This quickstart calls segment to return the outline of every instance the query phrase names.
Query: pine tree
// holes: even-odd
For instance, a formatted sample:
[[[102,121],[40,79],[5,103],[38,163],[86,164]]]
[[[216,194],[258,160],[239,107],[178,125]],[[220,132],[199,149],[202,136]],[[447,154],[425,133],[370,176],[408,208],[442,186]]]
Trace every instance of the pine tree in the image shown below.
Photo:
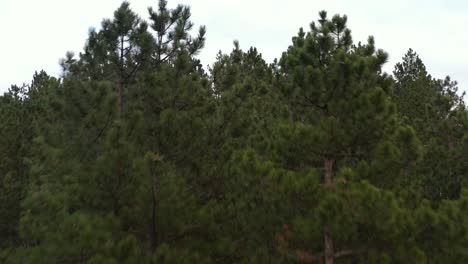
[[[252,47],[245,51],[240,48],[239,42],[235,41],[233,49],[230,54],[218,53],[217,59],[210,70],[216,108],[211,122],[209,131],[211,140],[207,146],[207,157],[212,165],[208,170],[213,173],[210,179],[217,184],[213,186],[216,193],[214,200],[221,208],[216,217],[223,231],[219,236],[223,238],[218,241],[219,246],[223,249],[217,252],[224,262],[276,262],[271,252],[274,252],[274,241],[271,236],[275,231],[276,226],[281,224],[279,212],[275,211],[274,198],[270,197],[265,191],[272,165],[267,161],[274,158],[271,137],[278,121],[288,115],[287,108],[279,99],[278,93],[274,88],[274,80],[273,67],[267,64],[257,49]]]
[[[386,148],[394,149],[393,142],[399,138],[405,140],[405,144],[417,146],[410,142],[416,140],[410,129],[399,129],[396,121],[395,108],[388,97],[392,83],[391,77],[382,72],[381,68],[387,59],[387,54],[381,50],[375,50],[374,40],[371,36],[366,45],[353,45],[350,30],[346,27],[347,17],[337,15],[328,20],[326,12],[320,12],[319,24],[312,23],[310,32],[306,33],[301,29],[280,61],[281,73],[285,80],[282,90],[292,112],[292,124],[284,127],[283,132],[287,140],[284,146],[290,151],[287,166],[304,172],[313,168],[321,172],[324,191],[319,192],[323,196],[315,207],[308,210],[324,210],[321,215],[311,212],[310,218],[319,217],[320,221],[315,227],[323,231],[323,255],[325,263],[333,263],[336,258],[352,255],[359,255],[361,250],[365,250],[370,258],[370,251],[366,247],[374,247],[366,242],[355,245],[357,249],[339,249],[352,241],[359,241],[358,237],[366,235],[362,233],[343,235],[345,229],[351,228],[351,223],[346,224],[342,217],[333,213],[347,207],[340,204],[344,198],[356,187],[365,195],[374,189],[363,184],[336,185],[336,177],[347,167],[355,167],[359,164],[368,164],[375,174],[374,167],[379,166],[379,161],[373,157],[380,151]],[[381,193],[383,201],[373,201],[374,207],[381,203],[388,206],[395,201],[383,199],[387,194]],[[355,226],[363,225],[371,229],[372,223],[360,223],[356,218]],[[365,175],[357,174],[357,178],[366,179]],[[397,137],[402,133],[410,133],[405,137]]]
[[[21,241],[18,226],[21,213],[21,204],[26,194],[29,182],[29,159],[32,152],[32,140],[44,127],[43,123],[44,117],[50,114],[47,110],[47,101],[53,101],[52,94],[57,87],[59,82],[56,78],[50,76],[43,71],[34,74],[31,84],[19,86],[13,85],[5,95],[0,98],[0,112],[2,123],[0,127],[1,135],[0,143],[2,155],[0,165],[0,175],[1,179],[0,183],[1,193],[0,197],[2,206],[0,209],[1,221],[1,233],[3,238],[0,247],[20,245]]]
[[[129,92],[129,87],[134,86],[138,75],[145,72],[151,72],[165,62],[174,63],[180,53],[186,52],[193,56],[197,54],[204,45],[205,26],[200,27],[198,37],[194,38],[188,33],[193,29],[193,24],[190,20],[190,8],[180,5],[173,9],[166,9],[167,1],[160,0],[158,12],[149,7],[150,25],[131,10],[128,2],[123,2],[119,8],[114,12],[114,18],[103,20],[100,31],[91,30],[83,53],[79,53],[79,59],[74,59],[72,53],[68,53],[66,58],[61,61],[64,72],[82,80],[108,80],[115,84],[118,97],[117,110],[120,114],[123,110],[125,98]],[[196,65],[195,58],[191,57],[192,65]],[[154,35],[149,29],[154,29]]]
[[[197,186],[187,181],[197,178],[187,176],[188,171],[196,167],[196,158],[202,150],[192,139],[204,131],[193,128],[202,124],[206,101],[209,97],[208,83],[194,67],[194,55],[203,45],[203,36],[194,40],[188,35],[190,11],[181,5],[175,11],[165,10],[165,1],[160,1],[160,11],[170,16],[161,35],[171,46],[165,49],[171,56],[158,61],[154,60],[155,40],[146,30],[146,23],[138,18],[125,1],[115,13],[113,20],[105,20],[99,32],[91,31],[84,53],[77,60],[70,56],[62,63],[65,71],[64,78],[58,89],[44,98],[42,124],[34,145],[30,172],[31,184],[23,204],[26,210],[21,220],[20,228],[25,247],[18,248],[12,262],[71,262],[86,261],[92,263],[107,261],[139,263],[143,260],[171,258],[183,251],[187,260],[200,258],[196,253],[204,244],[187,234],[202,233],[210,215],[198,200],[201,190],[187,191]],[[196,218],[197,225],[190,224]],[[31,92],[31,97],[36,97],[35,92]],[[162,157],[160,162],[153,157]],[[181,131],[174,137],[175,130]],[[93,225],[99,230],[93,232]],[[123,106],[125,96],[125,112]]]
[[[0,252],[8,246],[15,246],[18,242],[18,232],[17,228],[20,215],[20,204],[27,185],[27,170],[24,158],[28,150],[28,142],[31,137],[30,128],[31,120],[26,110],[26,104],[24,96],[26,87],[12,86],[9,92],[0,97],[0,118],[2,121],[0,128],[0,196],[0,235],[2,239],[0,243]]]
[[[463,120],[466,112],[463,98],[463,94],[459,96],[456,82],[451,81],[449,77],[443,80],[434,79],[428,74],[422,61],[416,53],[410,49],[401,62],[396,65],[394,73],[396,82],[393,98],[403,119],[409,125],[415,128],[424,145],[424,159],[412,173],[422,175],[422,186],[425,196],[436,203],[444,199],[455,199],[459,197],[462,186],[463,170],[457,166],[463,159],[460,151],[467,128]]]

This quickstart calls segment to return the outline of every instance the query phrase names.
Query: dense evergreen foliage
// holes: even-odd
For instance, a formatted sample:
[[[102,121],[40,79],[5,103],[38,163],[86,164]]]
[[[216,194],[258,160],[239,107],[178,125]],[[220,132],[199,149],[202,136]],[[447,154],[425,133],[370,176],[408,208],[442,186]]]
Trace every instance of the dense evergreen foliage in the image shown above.
[[[324,10],[306,32],[302,27],[279,59],[269,65],[255,47],[243,52],[237,40],[230,54],[219,53],[211,66],[204,70],[196,56],[205,44],[205,27],[194,34],[190,8],[182,5],[170,10],[165,0],[160,0],[157,9],[149,8],[149,21],[142,20],[125,1],[115,12],[113,19],[104,19],[100,28],[91,30],[83,51],[77,56],[69,52],[62,61],[63,76],[55,78],[42,71],[34,75],[31,84],[11,87],[0,99],[0,263],[384,263],[468,263],[468,110],[454,80],[432,78],[417,54],[411,48],[390,76],[381,69],[389,55],[377,48],[373,36],[365,43],[354,43],[345,16],[336,15],[330,18]]]

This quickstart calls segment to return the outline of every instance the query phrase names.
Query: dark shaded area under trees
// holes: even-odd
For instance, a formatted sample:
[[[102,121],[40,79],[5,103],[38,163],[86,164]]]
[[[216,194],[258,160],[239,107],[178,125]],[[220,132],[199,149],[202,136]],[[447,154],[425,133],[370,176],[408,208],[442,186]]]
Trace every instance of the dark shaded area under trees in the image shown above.
[[[11,87],[0,99],[0,263],[366,263],[468,263],[468,112],[454,80],[432,78],[417,53],[410,49],[391,75],[381,71],[388,55],[376,47],[372,36],[366,43],[354,43],[345,16],[336,15],[330,18],[323,10],[307,31],[301,28],[279,60],[267,64],[257,49],[241,50],[238,41],[230,54],[219,53],[213,65],[205,70],[196,56],[205,44],[205,27],[194,33],[190,7],[180,5],[170,10],[162,0],[156,8],[149,8],[149,21],[142,20],[125,1],[115,12],[113,18],[103,20],[100,30],[91,30],[83,51],[76,56],[69,52],[61,62],[63,77],[55,78],[42,71],[34,75],[31,84]]]

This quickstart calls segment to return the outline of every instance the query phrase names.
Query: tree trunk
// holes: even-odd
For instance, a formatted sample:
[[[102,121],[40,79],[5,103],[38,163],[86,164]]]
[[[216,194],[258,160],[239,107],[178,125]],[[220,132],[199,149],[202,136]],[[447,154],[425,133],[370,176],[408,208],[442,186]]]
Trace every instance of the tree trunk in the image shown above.
[[[157,225],[156,220],[157,201],[156,194],[157,185],[156,178],[154,170],[154,168],[151,169],[152,185],[152,189],[151,187],[152,195],[152,207],[151,228],[151,246],[153,251],[157,249],[158,243],[158,235],[156,225]]]
[[[324,234],[324,243],[325,253],[324,251],[325,264],[333,264],[334,262],[334,251],[333,240],[330,233],[326,231]]]
[[[118,117],[120,118],[122,117],[123,105],[124,82],[124,38],[125,37],[121,36],[120,43],[120,55],[119,60],[120,66],[119,64],[120,70],[120,77],[118,87]]]
[[[326,230],[324,233],[324,252],[325,264],[333,264],[334,262],[334,251],[333,240],[331,234]],[[333,187],[334,183],[333,178],[333,169],[334,159],[328,158],[328,157],[324,159],[324,187],[329,188]]]
[[[324,183],[325,187],[332,187],[333,185],[333,168],[334,160],[329,158],[325,158],[324,161]]]
[[[448,149],[449,151],[453,151],[455,148],[455,144],[453,139],[449,134],[448,138],[447,143],[448,141]]]
[[[123,80],[121,80],[119,81],[118,94],[118,117],[119,119],[122,118],[123,104],[123,95],[124,85]]]

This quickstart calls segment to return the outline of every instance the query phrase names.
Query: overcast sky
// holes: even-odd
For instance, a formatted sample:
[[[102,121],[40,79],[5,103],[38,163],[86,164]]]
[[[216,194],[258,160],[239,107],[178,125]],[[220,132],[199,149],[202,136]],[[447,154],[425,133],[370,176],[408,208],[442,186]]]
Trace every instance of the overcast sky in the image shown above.
[[[366,41],[368,35],[375,36],[377,47],[389,52],[390,58],[385,69],[390,73],[395,65],[409,48],[413,48],[423,60],[428,70],[433,76],[441,78],[448,75],[459,82],[460,89],[468,91],[468,36],[466,28],[468,24],[468,1],[458,0],[394,0],[390,1],[368,0],[190,0],[169,0],[169,8],[181,4],[189,4],[192,8],[192,20],[197,25],[207,25],[207,38],[206,47],[199,56],[205,66],[212,63],[218,50],[225,52],[231,52],[233,40],[239,40],[242,48],[247,49],[251,46],[256,46],[268,63],[282,55],[291,42],[291,37],[297,33],[299,26],[308,29],[309,22],[317,20],[319,10],[327,10],[329,14],[347,14],[354,41]],[[111,18],[113,13],[122,0],[0,0],[0,92],[6,91],[12,84],[29,83],[34,72],[43,69],[50,74],[58,76],[61,72],[57,62],[70,50],[77,53],[82,50],[90,27],[99,27],[102,18]],[[148,6],[157,7],[157,0],[130,0],[131,8],[146,19]]]

